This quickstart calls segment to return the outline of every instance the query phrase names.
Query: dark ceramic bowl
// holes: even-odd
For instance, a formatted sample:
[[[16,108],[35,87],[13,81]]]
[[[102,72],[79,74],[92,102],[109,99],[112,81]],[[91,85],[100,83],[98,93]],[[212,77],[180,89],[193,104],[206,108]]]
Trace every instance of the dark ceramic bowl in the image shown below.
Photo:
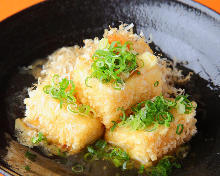
[[[71,46],[75,44],[82,45],[82,40],[88,38],[101,37],[103,30],[109,26],[118,26],[120,21],[127,23],[134,23],[137,34],[142,30],[147,37],[151,33],[153,37],[153,44],[150,45],[154,51],[172,59],[176,58],[184,63],[186,60],[188,64],[183,65],[179,64],[179,68],[183,69],[183,73],[186,74],[190,71],[194,71],[191,81],[185,85],[182,85],[191,96],[191,98],[198,102],[197,119],[198,134],[190,141],[191,150],[187,158],[183,160],[182,169],[174,170],[173,175],[178,176],[220,176],[220,170],[220,59],[220,15],[209,9],[190,0],[102,0],[96,0],[92,1],[88,0],[56,0],[52,1],[46,1],[21,12],[7,19],[0,23],[0,98],[1,102],[0,107],[0,140],[1,168],[22,175],[75,175],[68,169],[71,162],[80,162],[80,159],[73,158],[68,161],[67,165],[60,164],[61,159],[54,157],[47,157],[38,149],[33,150],[38,153],[38,157],[35,163],[31,165],[31,172],[24,172],[24,166],[31,163],[25,159],[24,154],[27,148],[17,143],[14,134],[14,122],[17,117],[24,117],[24,111],[23,98],[28,95],[23,89],[32,85],[35,80],[31,75],[21,72],[20,68],[28,65],[40,58],[44,58],[50,54],[55,50],[63,46]],[[98,162],[96,164],[90,165],[85,174],[99,176],[115,175],[118,170],[112,168],[111,164],[107,163],[108,167],[104,172],[101,168],[102,163]],[[135,175],[133,171],[130,173],[122,173],[119,175]]]

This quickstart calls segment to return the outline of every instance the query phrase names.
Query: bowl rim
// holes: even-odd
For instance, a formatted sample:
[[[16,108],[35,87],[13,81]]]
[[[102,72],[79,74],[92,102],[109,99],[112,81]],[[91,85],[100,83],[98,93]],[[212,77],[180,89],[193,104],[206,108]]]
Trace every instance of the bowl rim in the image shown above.
[[[220,12],[218,12],[198,2],[194,0],[169,0],[167,1],[171,1],[179,3],[184,5],[185,6],[193,7],[194,9],[199,10],[209,16],[217,20],[218,21],[220,21]],[[10,23],[16,21],[16,19],[21,17],[22,16],[28,15],[31,11],[37,10],[42,7],[46,5],[47,4],[53,3],[53,1],[50,1],[46,0],[41,2],[40,2],[36,4],[26,8],[14,14],[13,14],[5,19],[1,21],[0,22],[0,26],[4,24]]]
[[[39,10],[43,7],[50,4],[54,3],[54,1],[51,1],[45,0],[22,10],[12,15],[1,21],[0,22],[0,29],[1,27],[1,26],[5,26],[9,25],[15,21],[23,16],[27,16],[30,12]],[[208,16],[220,22],[220,13],[198,2],[190,0],[167,0],[170,1],[175,2],[181,4],[185,6],[191,7],[204,13]],[[1,162],[0,165],[0,175],[2,174],[6,176],[10,176],[14,175],[15,176],[19,174],[15,172],[6,166],[3,166]]]

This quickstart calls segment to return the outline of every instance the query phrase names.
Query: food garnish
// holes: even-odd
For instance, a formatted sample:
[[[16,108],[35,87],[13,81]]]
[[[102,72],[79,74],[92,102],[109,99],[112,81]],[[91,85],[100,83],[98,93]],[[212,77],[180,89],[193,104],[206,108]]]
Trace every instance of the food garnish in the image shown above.
[[[50,96],[58,100],[59,100],[60,104],[60,108],[62,108],[63,103],[68,104],[75,104],[76,102],[76,98],[74,96],[75,90],[75,86],[72,80],[67,80],[69,79],[63,78],[60,82],[59,79],[60,79],[59,75],[54,75],[52,79],[52,83],[53,84],[44,86],[43,91],[47,94],[52,95]]]
[[[98,140],[94,145],[86,147],[88,152],[84,155],[84,158],[86,161],[91,160],[100,160],[102,159],[111,161],[117,167],[119,167],[125,170],[131,167],[132,162],[128,154],[120,148],[115,146],[112,146],[109,144],[104,140]]]
[[[134,130],[145,130],[149,132],[156,130],[159,125],[163,125],[167,127],[169,127],[171,122],[175,119],[170,110],[176,108],[178,112],[179,113],[183,113],[187,114],[191,113],[192,109],[194,108],[191,102],[187,99],[188,95],[178,95],[174,101],[166,99],[162,96],[157,96],[152,100],[143,101],[132,108],[133,114],[128,117],[127,118],[124,111],[122,108],[123,115],[121,118],[121,122],[117,124],[119,126],[127,126]],[[179,133],[181,134],[183,130],[183,125],[178,125],[177,130],[177,134]],[[116,123],[114,123],[112,130],[111,128],[112,131],[116,128]]]
[[[44,93],[48,94],[55,99],[59,100],[60,104],[60,108],[62,108],[63,104],[67,105],[68,112],[69,111],[75,113],[77,113],[83,115],[87,115],[87,116],[92,114],[95,115],[95,113],[93,109],[88,105],[84,105],[84,104],[77,105],[75,96],[74,95],[76,91],[75,88],[75,86],[72,80],[69,80],[65,78],[60,79],[60,76],[56,74],[57,75],[54,75],[52,79],[52,83],[53,84],[44,86],[43,89]]]
[[[141,165],[138,172],[139,174],[143,174],[145,169],[144,165]]]
[[[159,81],[157,81],[154,83],[154,87],[157,87],[159,85]]]
[[[27,165],[24,167],[26,171],[30,171],[30,166]]]
[[[37,155],[34,154],[28,151],[25,153],[25,157],[32,161],[35,161],[37,156]]]
[[[183,131],[184,127],[183,124],[179,124],[177,125],[176,134],[180,135]]]
[[[72,171],[76,173],[84,172],[83,171],[84,169],[82,165],[78,164],[77,164],[73,166],[72,167]]]
[[[37,136],[32,138],[32,142],[33,144],[37,144],[43,141],[46,141],[46,138],[40,131]]]
[[[95,52],[92,57],[94,61],[91,66],[91,70],[92,72],[90,76],[86,78],[85,82],[88,87],[92,87],[88,85],[88,79],[92,78],[96,78],[98,79],[103,83],[112,83],[113,87],[118,90],[121,90],[125,82],[125,79],[129,77],[133,71],[134,71],[139,67],[138,62],[138,58],[135,56],[139,55],[133,51],[132,48],[132,43],[128,41],[123,44],[119,41],[114,41],[110,44],[109,45],[108,39],[102,38],[104,39],[100,40],[99,47]],[[142,63],[143,65],[143,60]]]
[[[179,164],[174,156],[164,156],[158,163],[157,165],[152,167],[151,169],[150,167],[149,175],[152,176],[167,176],[171,173],[173,168],[181,168],[181,165]]]

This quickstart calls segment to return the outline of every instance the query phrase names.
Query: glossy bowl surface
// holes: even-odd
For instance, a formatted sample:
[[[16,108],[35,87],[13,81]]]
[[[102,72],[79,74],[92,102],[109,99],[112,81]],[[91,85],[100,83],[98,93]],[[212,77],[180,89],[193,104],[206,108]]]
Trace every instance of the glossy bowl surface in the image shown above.
[[[183,160],[183,165],[182,169],[174,170],[173,175],[178,176],[220,176],[220,170],[220,61],[220,15],[201,5],[189,0],[133,0],[129,1],[125,0],[55,0],[44,2],[27,9],[11,17],[0,23],[0,98],[1,102],[0,107],[0,161],[3,166],[23,175],[27,174],[18,167],[24,167],[20,159],[24,157],[17,151],[23,151],[27,149],[17,144],[14,134],[14,120],[18,117],[23,117],[25,108],[23,104],[23,98],[28,95],[24,90],[25,87],[30,87],[35,80],[31,75],[21,72],[19,68],[29,65],[39,58],[45,58],[55,50],[64,46],[71,46],[77,44],[82,45],[82,40],[88,38],[101,37],[103,33],[103,29],[108,28],[109,25],[117,27],[121,21],[125,23],[134,23],[136,32],[140,34],[141,30],[146,36],[153,35],[153,41],[151,46],[156,53],[163,53],[163,57],[177,60],[187,64],[178,64],[179,68],[183,69],[183,73],[186,74],[190,71],[194,71],[191,81],[183,86],[192,99],[198,102],[197,119],[198,134],[190,141],[191,149],[189,156]],[[46,158],[39,150],[33,149],[39,153],[39,158],[34,166],[32,174],[45,175],[46,170],[52,173],[62,175],[72,175],[72,173],[62,165],[55,163],[56,158]],[[99,169],[100,163],[96,163],[96,168],[93,164],[86,173],[86,175],[106,176],[113,175],[119,170],[109,169],[105,171]],[[18,156],[17,160],[11,161],[9,165],[5,158],[6,157],[12,143],[17,150],[12,156]],[[38,166],[45,169],[34,169]],[[134,175],[134,173],[127,173],[126,175]]]

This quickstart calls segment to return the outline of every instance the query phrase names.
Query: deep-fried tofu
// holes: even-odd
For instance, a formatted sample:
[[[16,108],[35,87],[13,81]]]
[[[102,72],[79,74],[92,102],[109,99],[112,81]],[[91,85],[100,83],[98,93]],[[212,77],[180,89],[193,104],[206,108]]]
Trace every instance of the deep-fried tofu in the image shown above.
[[[161,65],[156,62],[158,62],[157,57],[152,54],[149,46],[145,43],[143,39],[132,33],[121,29],[119,30],[113,29],[105,32],[104,37],[109,38],[114,41],[114,40],[118,40],[122,43],[126,41],[133,41],[133,48],[139,53],[139,57],[143,60],[144,66],[138,69],[141,73],[140,75],[136,74],[131,75],[125,82],[125,84],[122,90],[115,90],[111,83],[103,83],[96,78],[92,78],[87,81],[88,85],[85,84],[85,80],[91,75],[91,65],[93,62],[92,55],[97,48],[98,44],[97,40],[92,41],[90,40],[86,40],[84,49],[86,54],[82,55],[78,57],[75,63],[74,71],[73,75],[73,79],[76,85],[77,90],[78,90],[77,94],[79,98],[82,102],[91,106],[96,112],[98,117],[100,117],[102,122],[106,128],[110,128],[113,124],[112,121],[118,121],[121,113],[121,112],[116,110],[121,107],[128,109],[133,105],[143,100],[150,99],[156,96],[161,94],[166,81],[165,81],[163,73],[163,69]],[[154,83],[158,81],[159,85],[154,87]]]
[[[41,133],[46,137],[48,141],[64,148],[72,154],[79,152],[82,149],[102,136],[104,129],[102,124],[97,118],[73,113],[68,111],[65,105],[61,108],[59,101],[53,98],[49,95],[43,92],[43,88],[45,84],[41,84],[37,86],[36,90],[32,90],[28,93],[30,97],[25,99],[26,108],[25,117],[22,121],[24,122],[26,126],[30,127]],[[25,127],[18,119],[18,123],[16,126],[18,130],[22,131]],[[30,136],[34,135],[30,131]]]
[[[73,79],[76,85],[77,90],[78,90],[77,94],[82,102],[83,103],[88,104],[97,112],[97,116],[101,118],[103,124],[109,129],[112,125],[112,121],[118,121],[120,116],[121,112],[117,110],[119,107],[123,107],[124,109],[128,109],[133,105],[139,102],[147,99],[151,99],[153,97],[161,94],[164,82],[161,67],[155,62],[153,66],[145,62],[144,67],[139,70],[142,73],[139,75],[137,74],[132,76],[126,80],[124,88],[121,90],[117,90],[113,88],[111,84],[105,84],[94,78],[88,80],[88,84],[92,87],[88,87],[85,83],[86,78],[90,75],[90,69],[91,65],[87,61],[85,58],[81,57],[77,59],[74,71],[75,71]],[[147,52],[147,57],[152,57],[156,57]],[[157,86],[153,85],[158,81],[159,85]]]
[[[111,129],[106,131],[105,136],[106,141],[110,143],[120,147],[126,151],[132,159],[136,160],[143,164],[147,166],[151,166],[153,161],[155,161],[159,159],[169,152],[173,151],[177,147],[186,142],[190,140],[192,136],[197,132],[195,124],[197,120],[194,118],[195,114],[195,109],[189,114],[179,114],[176,110],[172,110],[172,113],[175,119],[174,121],[170,123],[170,127],[165,127],[164,125],[160,125],[157,129],[151,132],[148,132],[144,130],[133,130],[129,127],[116,127],[112,133]],[[182,132],[179,136],[176,132],[178,124],[183,124],[184,127]]]

